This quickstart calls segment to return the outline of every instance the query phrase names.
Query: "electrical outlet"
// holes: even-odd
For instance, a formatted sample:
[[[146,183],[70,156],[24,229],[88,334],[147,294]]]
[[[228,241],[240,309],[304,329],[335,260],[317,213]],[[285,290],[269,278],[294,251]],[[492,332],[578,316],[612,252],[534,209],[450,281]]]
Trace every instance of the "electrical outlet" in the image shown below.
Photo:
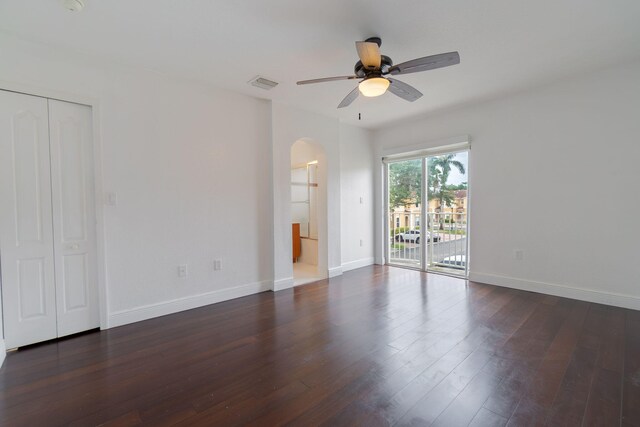
[[[218,271],[222,269],[221,260],[219,259],[215,259],[213,263],[214,269],[216,271]]]
[[[524,256],[524,251],[520,249],[514,251],[514,258],[519,261],[523,260]]]
[[[360,204],[363,204],[364,202],[364,198],[361,196],[359,200]]]
[[[361,248],[363,245],[363,239],[360,239],[359,243]]]
[[[188,272],[187,270],[187,266],[186,264],[184,265],[179,265],[178,268],[178,277],[184,278],[187,277]]]

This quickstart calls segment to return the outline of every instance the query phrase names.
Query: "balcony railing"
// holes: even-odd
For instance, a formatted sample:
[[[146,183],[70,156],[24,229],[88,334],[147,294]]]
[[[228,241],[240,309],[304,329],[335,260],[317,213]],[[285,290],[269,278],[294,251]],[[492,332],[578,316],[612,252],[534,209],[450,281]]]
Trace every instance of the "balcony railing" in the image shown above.
[[[389,257],[389,263],[391,264],[421,268],[424,248],[426,242],[426,268],[461,275],[466,275],[467,265],[467,217],[466,212],[457,212],[427,212],[426,230],[421,228],[422,222],[419,213],[394,213],[390,214]]]

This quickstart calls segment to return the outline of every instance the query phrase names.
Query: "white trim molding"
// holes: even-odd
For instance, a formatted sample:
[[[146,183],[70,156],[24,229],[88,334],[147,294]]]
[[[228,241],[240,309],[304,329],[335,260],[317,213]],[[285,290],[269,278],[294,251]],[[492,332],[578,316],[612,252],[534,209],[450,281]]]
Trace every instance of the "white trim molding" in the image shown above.
[[[388,162],[413,159],[418,158],[443,154],[470,149],[470,143],[471,139],[469,135],[462,135],[454,137],[432,141],[426,141],[422,143],[404,146],[384,148],[382,151],[382,160],[384,163]]]
[[[288,278],[280,279],[274,281],[273,284],[272,289],[274,292],[287,289],[294,287],[294,280],[293,276]]]
[[[272,285],[272,281],[263,281],[220,290],[219,290],[158,303],[146,305],[111,313],[108,316],[108,327],[111,328],[149,319],[179,312],[258,293],[271,290]]]
[[[526,280],[490,274],[469,272],[469,280],[471,281],[522,290],[545,294],[579,300],[613,306],[637,310],[640,310],[640,298],[634,296],[603,292],[594,290],[573,287],[571,286]]]
[[[328,271],[328,278],[331,278],[336,277],[342,275],[343,271],[342,266],[338,266],[338,267],[329,268]]]
[[[341,269],[342,267],[342,272],[345,272],[356,269],[372,265],[375,261],[374,257],[370,257],[368,258],[364,258],[348,262],[342,264]]]
[[[6,356],[6,350],[5,343],[4,339],[0,339],[0,368],[1,368],[5,360]]]

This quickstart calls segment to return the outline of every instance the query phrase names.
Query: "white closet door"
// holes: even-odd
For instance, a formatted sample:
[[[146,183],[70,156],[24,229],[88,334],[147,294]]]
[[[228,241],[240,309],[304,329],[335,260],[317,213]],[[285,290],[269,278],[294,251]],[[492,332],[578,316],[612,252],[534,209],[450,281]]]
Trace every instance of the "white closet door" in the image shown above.
[[[96,259],[94,184],[92,140],[92,115],[90,107],[61,101],[49,100],[49,120],[51,163],[51,179],[53,215],[58,337],[98,327],[99,323]]]
[[[3,91],[0,91],[0,262],[5,341],[7,349],[55,338],[57,334],[53,246],[53,233],[52,229],[48,116],[46,99]]]

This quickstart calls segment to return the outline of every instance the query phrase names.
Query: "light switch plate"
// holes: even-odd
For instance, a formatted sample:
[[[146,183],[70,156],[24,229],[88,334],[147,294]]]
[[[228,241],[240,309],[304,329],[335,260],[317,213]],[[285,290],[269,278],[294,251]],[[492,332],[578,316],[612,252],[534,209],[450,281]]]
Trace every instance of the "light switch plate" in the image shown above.
[[[185,265],[179,265],[178,268],[178,277],[185,278],[183,277],[187,277],[188,272],[186,263]]]
[[[109,206],[116,206],[117,204],[117,193],[113,192],[106,192],[105,195],[105,204]]]

